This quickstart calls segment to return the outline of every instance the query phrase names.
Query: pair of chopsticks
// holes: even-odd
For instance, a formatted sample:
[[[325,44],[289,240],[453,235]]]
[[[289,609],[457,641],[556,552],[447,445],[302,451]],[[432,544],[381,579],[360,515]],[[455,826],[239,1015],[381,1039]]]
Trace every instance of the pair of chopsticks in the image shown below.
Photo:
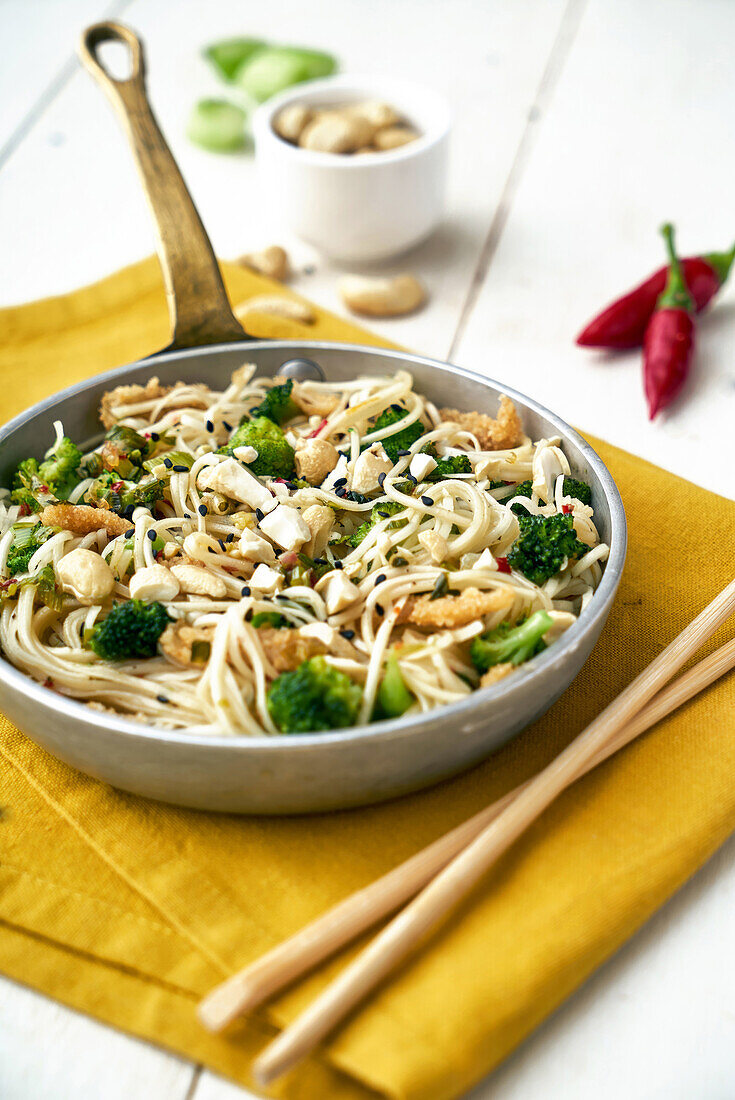
[[[505,851],[567,787],[735,667],[735,638],[661,690],[735,610],[735,583],[734,579],[637,678],[565,749],[545,769],[368,886],[350,896],[212,991],[198,1006],[199,1020],[210,1030],[219,1031],[238,1016],[255,1008],[407,902],[404,908],[287,1029],[270,1044],[253,1065],[254,1078],[263,1086],[286,1072],[307,1055],[450,913]]]

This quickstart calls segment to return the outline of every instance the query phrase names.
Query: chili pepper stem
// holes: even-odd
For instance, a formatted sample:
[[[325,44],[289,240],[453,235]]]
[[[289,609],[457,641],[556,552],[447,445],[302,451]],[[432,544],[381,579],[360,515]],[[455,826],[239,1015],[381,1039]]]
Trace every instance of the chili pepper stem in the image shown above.
[[[669,259],[669,273],[666,288],[658,300],[656,308],[659,310],[668,308],[685,310],[688,314],[694,312],[695,304],[688,290],[679,258],[676,252],[674,240],[674,227],[670,222],[661,227],[661,233],[665,240]]]

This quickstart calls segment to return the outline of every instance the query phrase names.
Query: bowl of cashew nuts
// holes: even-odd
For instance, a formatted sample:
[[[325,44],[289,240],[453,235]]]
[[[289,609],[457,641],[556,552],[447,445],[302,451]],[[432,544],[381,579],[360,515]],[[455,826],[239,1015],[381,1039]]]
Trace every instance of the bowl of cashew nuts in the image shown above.
[[[272,209],[291,230],[329,256],[340,261],[378,261],[405,251],[428,237],[441,221],[445,201],[451,113],[447,102],[433,90],[403,79],[341,75],[299,84],[261,106],[253,118],[256,160],[263,192]]]

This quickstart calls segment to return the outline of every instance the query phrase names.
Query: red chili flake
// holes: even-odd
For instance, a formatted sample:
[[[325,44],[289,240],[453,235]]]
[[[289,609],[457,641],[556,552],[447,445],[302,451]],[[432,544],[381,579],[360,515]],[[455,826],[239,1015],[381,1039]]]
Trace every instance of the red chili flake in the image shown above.
[[[42,686],[49,689],[54,689],[55,685],[53,679],[47,677],[43,682]]]
[[[509,565],[506,557],[500,557],[495,560],[497,560],[498,568],[499,572],[509,574],[511,573],[511,569]]]
[[[563,514],[567,515],[573,512],[573,506],[569,504],[562,505],[562,510]]]
[[[124,487],[124,482],[121,480],[114,482],[111,487],[114,491],[118,493],[122,491]]]
[[[164,556],[164,552],[163,550],[159,550],[154,556],[156,561],[159,562],[163,560]]]
[[[50,489],[45,485],[41,485],[40,488],[41,491],[46,493],[50,493]]]
[[[323,419],[317,428],[315,429],[306,436],[306,438],[313,438],[317,437],[322,430],[327,424],[327,419]]]
[[[31,511],[29,506],[24,500],[19,507],[19,511],[18,513],[19,517],[24,517],[30,515]]]

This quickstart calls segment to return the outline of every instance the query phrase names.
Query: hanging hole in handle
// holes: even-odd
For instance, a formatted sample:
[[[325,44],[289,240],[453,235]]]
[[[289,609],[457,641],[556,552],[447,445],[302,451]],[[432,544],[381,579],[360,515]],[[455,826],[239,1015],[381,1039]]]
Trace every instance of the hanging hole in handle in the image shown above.
[[[80,42],[80,55],[86,66],[92,70],[96,69],[113,84],[126,84],[144,75],[144,57],[141,43],[132,31],[121,24],[106,22],[90,26],[84,33]]]

